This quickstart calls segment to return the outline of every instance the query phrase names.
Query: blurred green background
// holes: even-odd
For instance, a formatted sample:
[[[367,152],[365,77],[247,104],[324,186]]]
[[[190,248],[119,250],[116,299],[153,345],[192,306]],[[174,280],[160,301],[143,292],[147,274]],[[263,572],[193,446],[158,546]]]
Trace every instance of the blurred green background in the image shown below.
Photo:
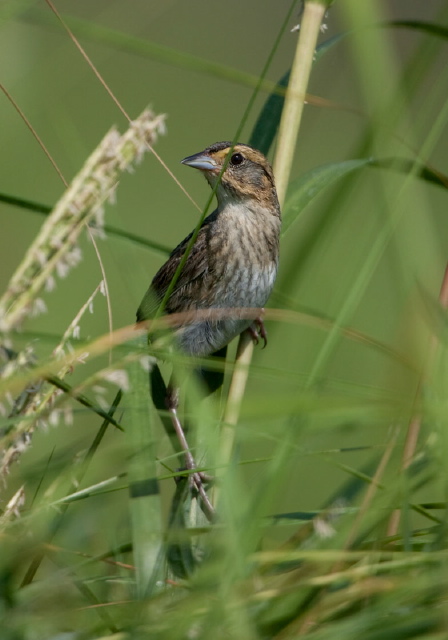
[[[367,168],[325,192],[304,210],[282,241],[281,269],[271,307],[304,311],[333,321],[343,308],[373,244],[393,210],[403,209],[392,239],[364,283],[359,303],[347,319],[348,326],[398,351],[409,361],[406,365],[368,345],[344,337],[309,385],[322,404],[303,429],[299,425],[287,488],[279,493],[270,511],[314,510],[348,477],[341,464],[360,467],[382,450],[393,417],[408,419],[431,324],[431,316],[423,301],[422,290],[436,297],[445,267],[448,223],[444,190],[398,173]],[[227,79],[190,67],[186,56],[182,67],[148,55],[139,55],[79,34],[79,39],[106,83],[132,118],[150,104],[157,113],[167,113],[167,134],[158,141],[156,150],[201,207],[210,193],[200,176],[178,162],[216,141],[233,139],[253,89],[237,79],[237,71],[259,76],[291,3],[287,1],[230,0],[222,4],[204,0],[58,1],[60,14],[114,30],[234,69]],[[446,46],[442,40],[405,28],[384,28],[375,34],[381,44],[368,61],[362,57],[362,38],[347,37],[332,48],[313,68],[309,93],[327,100],[327,106],[306,105],[291,180],[321,165],[372,155],[410,157],[426,141],[447,95]],[[0,11],[0,65],[2,82],[39,135],[67,180],[74,176],[108,129],[116,123],[123,132],[128,124],[45,2],[4,1]],[[237,441],[242,461],[270,455],[273,441],[280,439],[291,405],[300,399],[328,333],[299,322],[268,322],[269,344],[266,350],[257,349]],[[121,178],[115,206],[107,205],[106,222],[173,248],[195,225],[199,214],[153,156],[148,153],[136,171]],[[1,117],[0,192],[51,206],[64,191],[58,176],[20,116],[2,94]],[[165,258],[160,254],[111,237],[98,243],[108,277],[115,328],[133,323],[136,309],[154,273]],[[38,333],[60,335],[102,277],[91,243],[82,240],[84,261],[44,297],[49,312],[25,322],[24,341]],[[8,495],[27,478],[38,477],[53,451],[53,466],[71,464],[75,453],[90,442],[96,420],[77,409],[74,426],[64,425],[36,434],[33,446],[12,470]],[[0,285],[2,291],[43,221],[43,216],[0,202],[2,267]],[[66,533],[96,540],[99,551],[120,541],[119,528],[97,529],[104,510],[110,523],[127,521],[124,491],[69,509],[77,528],[66,526]],[[423,20],[437,23],[447,16],[446,1],[393,0],[374,4],[381,20]],[[389,87],[398,87],[416,55],[421,60],[430,55],[423,79],[413,88],[417,66],[401,88],[407,100],[391,131],[386,119],[375,128],[373,144],[365,141],[376,110],[390,98]],[[123,469],[122,435],[110,430],[88,484]],[[290,67],[298,35],[286,29],[267,76],[275,83]],[[328,14],[322,42],[352,27],[349,1],[339,0]],[[108,328],[104,299],[95,303],[95,313],[82,321],[82,338],[104,334]],[[447,132],[442,128],[430,150],[429,162],[443,173],[448,160]],[[246,142],[268,93],[261,91],[239,139]],[[346,406],[339,416],[330,401],[333,396],[364,408],[352,421]],[[246,466],[248,487],[263,481],[263,462]],[[342,447],[368,447],[365,452],[339,452]],[[291,30],[299,20],[298,8],[289,26]],[[381,408],[393,397],[395,410]],[[332,420],[327,419],[326,402],[331,404]],[[171,452],[166,443],[161,445],[161,454]]]

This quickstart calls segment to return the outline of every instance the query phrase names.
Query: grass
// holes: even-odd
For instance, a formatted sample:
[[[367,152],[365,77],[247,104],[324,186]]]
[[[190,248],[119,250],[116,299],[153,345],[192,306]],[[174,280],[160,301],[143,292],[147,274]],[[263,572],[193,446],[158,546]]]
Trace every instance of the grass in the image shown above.
[[[121,174],[146,147],[147,126],[130,125],[123,135],[114,132],[113,148],[98,168],[111,168],[110,181],[98,180],[97,150],[52,213],[26,192],[0,195],[1,201],[48,215],[25,253],[0,300],[3,500],[0,518],[0,612],[2,639],[242,638],[246,639],[445,638],[448,558],[446,505],[447,475],[446,339],[445,202],[448,180],[443,172],[447,74],[440,57],[446,42],[444,7],[431,24],[413,20],[407,27],[421,36],[405,63],[395,52],[397,30],[408,22],[387,23],[379,4],[339,0],[334,6],[341,30],[318,46],[310,79],[345,45],[349,71],[358,82],[360,128],[350,154],[297,173],[291,159],[307,135],[299,116],[308,76],[302,73],[305,54],[312,61],[320,20],[308,22],[299,58],[275,89],[269,73],[291,24],[289,4],[258,79],[241,72],[233,77],[252,92],[241,108],[235,139],[251,125],[251,142],[274,156],[284,217],[281,273],[266,316],[270,332],[269,348],[262,352],[242,341],[236,357],[230,348],[223,390],[204,400],[201,388],[192,382],[182,408],[200,467],[217,475],[217,485],[210,493],[218,508],[218,520],[209,523],[188,486],[163,400],[169,362],[154,363],[143,334],[124,321],[118,330],[112,316],[120,313],[114,274],[104,254],[105,242],[94,237],[97,279],[89,271],[89,292],[77,309],[74,302],[85,278],[77,259],[87,250],[81,234],[113,189],[120,192],[141,170],[126,178]],[[124,258],[118,267],[124,272],[138,250],[161,259],[166,245],[155,230],[151,238],[111,223]],[[157,48],[156,54],[190,72],[232,77],[231,70]],[[57,281],[72,319],[59,331],[50,310],[44,337],[38,313],[59,294],[51,290]],[[193,363],[178,353],[173,364],[188,377]],[[89,39],[103,41],[106,31],[87,23]],[[335,99],[333,113],[342,127],[347,114]],[[6,23],[19,18],[27,3],[4,14]],[[117,48],[125,35],[108,33]],[[66,21],[75,34],[83,21]],[[101,308],[107,320],[95,326]],[[150,146],[163,143],[154,133]]]

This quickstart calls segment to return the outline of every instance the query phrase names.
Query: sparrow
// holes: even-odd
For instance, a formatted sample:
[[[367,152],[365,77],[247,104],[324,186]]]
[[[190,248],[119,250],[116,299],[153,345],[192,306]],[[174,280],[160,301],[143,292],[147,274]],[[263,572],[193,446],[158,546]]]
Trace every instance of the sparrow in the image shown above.
[[[216,190],[217,208],[204,221],[163,309],[167,315],[193,311],[193,319],[182,323],[173,330],[178,348],[188,356],[203,357],[220,352],[235,337],[248,329],[257,343],[260,335],[267,342],[261,314],[275,283],[278,265],[281,217],[272,168],[265,156],[258,150],[246,144],[226,142],[217,142],[199,153],[187,157],[180,162],[202,172],[211,187]],[[156,274],[137,311],[137,323],[151,318],[164,298],[193,234],[189,234],[173,251],[167,261]],[[177,414],[178,389],[171,381],[168,386],[166,403],[185,458],[191,484],[200,494],[206,515],[212,520],[214,511],[203,486],[204,475],[198,471]],[[194,319],[194,311],[201,311],[201,318]],[[247,308],[253,310],[248,316]]]
[[[170,314],[201,310],[202,319],[183,324],[174,331],[179,349],[187,355],[201,357],[211,355],[224,347],[234,338],[250,327],[255,340],[259,331],[266,342],[266,334],[260,317],[245,317],[244,310],[250,308],[261,310],[267,302],[277,276],[281,217],[272,168],[263,154],[249,145],[218,142],[198,153],[181,160],[183,164],[200,170],[212,188],[216,187],[217,207],[204,221],[173,290],[166,303],[164,312]],[[191,233],[174,249],[166,263],[157,272],[137,311],[137,322],[151,319],[164,296],[189,243]],[[216,309],[228,309],[229,313],[216,318]],[[210,310],[210,318],[204,317],[206,310]],[[223,166],[227,160],[227,165],[219,180]]]

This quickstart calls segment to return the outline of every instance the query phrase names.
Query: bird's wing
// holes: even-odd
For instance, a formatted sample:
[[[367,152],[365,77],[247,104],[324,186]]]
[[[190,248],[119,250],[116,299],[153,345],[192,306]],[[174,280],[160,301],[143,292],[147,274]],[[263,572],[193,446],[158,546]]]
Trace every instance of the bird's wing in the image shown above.
[[[174,313],[186,310],[185,295],[191,287],[200,286],[200,282],[207,274],[209,270],[207,243],[207,236],[208,226],[212,220],[213,213],[204,222],[174,287],[165,307],[165,313]],[[174,249],[167,261],[156,274],[137,311],[137,322],[151,318],[154,314],[164,296],[179,265],[192,234],[190,234]]]

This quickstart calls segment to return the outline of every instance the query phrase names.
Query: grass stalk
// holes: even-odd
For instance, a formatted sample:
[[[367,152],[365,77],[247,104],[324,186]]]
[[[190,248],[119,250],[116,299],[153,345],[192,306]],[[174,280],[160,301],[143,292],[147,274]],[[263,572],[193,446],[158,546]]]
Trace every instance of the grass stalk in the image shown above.
[[[127,435],[130,455],[129,476],[129,492],[134,562],[136,570],[136,595],[140,599],[151,594],[159,577],[161,566],[161,551],[163,542],[159,485],[157,479],[153,406],[147,388],[147,373],[138,362],[133,362],[129,367],[130,389],[129,394],[129,417]]]
[[[307,1],[305,3],[297,46],[280,122],[277,147],[273,166],[280,205],[284,202],[292,164],[296,141],[299,130],[312,63],[320,28],[326,9],[324,5],[313,1]],[[224,468],[229,463],[232,453],[235,427],[238,422],[240,409],[244,394],[254,347],[253,342],[247,339],[247,335],[241,334],[239,341],[235,369],[230,387],[219,449],[220,453],[220,468]]]
[[[276,152],[273,166],[280,206],[283,204],[286,194],[292,163],[305,102],[305,98],[320,29],[326,10],[326,6],[313,0],[307,0],[305,4],[300,26],[300,31],[287,90],[279,129]]]
[[[164,132],[164,116],[154,114],[151,110],[147,109],[134,121],[122,137],[115,128],[108,133],[88,159],[83,167],[43,224],[40,232],[28,250],[23,260],[13,275],[5,292],[0,299],[0,332],[8,333],[17,328],[26,316],[39,310],[42,305],[38,297],[45,287],[50,287],[56,271],[63,278],[71,268],[79,262],[81,255],[76,243],[85,225],[94,220],[96,228],[101,231],[103,226],[103,207],[106,200],[111,199],[116,188],[120,174],[129,169],[134,162],[139,161],[146,150],[147,141],[154,143],[160,133]]]

